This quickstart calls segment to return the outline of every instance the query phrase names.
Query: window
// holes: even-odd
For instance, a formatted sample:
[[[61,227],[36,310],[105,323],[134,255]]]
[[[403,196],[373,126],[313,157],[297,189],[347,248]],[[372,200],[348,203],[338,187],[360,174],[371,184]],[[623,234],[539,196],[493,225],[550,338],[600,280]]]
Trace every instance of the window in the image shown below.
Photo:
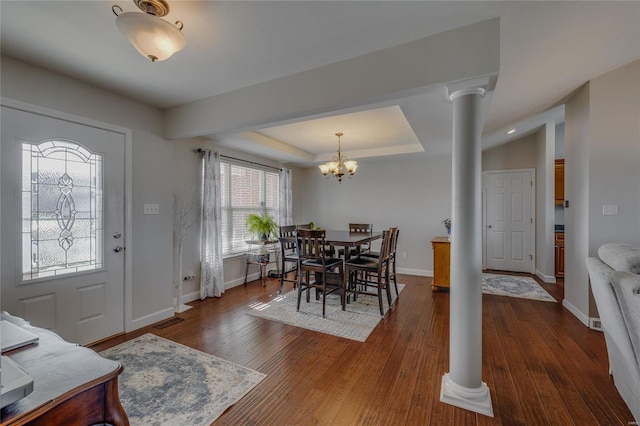
[[[274,217],[275,221],[279,223],[279,174],[275,171],[242,165],[223,161],[220,168],[221,172],[222,226],[223,252],[225,256],[244,252],[248,249],[246,241],[253,237],[246,232],[246,217],[251,213],[261,213],[265,211]]]
[[[102,268],[102,155],[92,153],[80,145],[66,141],[49,141],[37,145],[22,143],[22,275],[25,280]]]

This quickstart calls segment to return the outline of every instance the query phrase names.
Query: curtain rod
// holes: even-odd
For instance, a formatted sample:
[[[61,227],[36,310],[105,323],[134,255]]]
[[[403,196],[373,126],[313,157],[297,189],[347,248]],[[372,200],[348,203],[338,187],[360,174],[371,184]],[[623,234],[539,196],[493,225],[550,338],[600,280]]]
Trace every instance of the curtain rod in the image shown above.
[[[256,165],[274,170],[281,171],[283,170],[280,168],[275,167],[259,163],[258,163],[243,159],[229,156],[220,154],[221,159],[222,158],[229,159],[249,164],[254,165]],[[196,153],[203,154],[206,152],[204,149],[198,148],[194,150]]]

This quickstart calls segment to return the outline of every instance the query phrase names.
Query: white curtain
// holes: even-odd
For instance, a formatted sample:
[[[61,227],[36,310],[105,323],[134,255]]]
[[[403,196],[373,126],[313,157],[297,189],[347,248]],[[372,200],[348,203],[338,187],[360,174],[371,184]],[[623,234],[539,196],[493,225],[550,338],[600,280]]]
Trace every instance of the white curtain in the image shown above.
[[[221,221],[221,195],[220,172],[220,159],[218,153],[208,150],[203,154],[202,175],[202,213],[201,236],[201,276],[200,295],[201,299],[208,297],[220,297],[224,291],[224,282],[222,248]]]
[[[279,225],[282,226],[290,225],[293,223],[292,200],[292,171],[289,169],[281,168],[279,175]]]

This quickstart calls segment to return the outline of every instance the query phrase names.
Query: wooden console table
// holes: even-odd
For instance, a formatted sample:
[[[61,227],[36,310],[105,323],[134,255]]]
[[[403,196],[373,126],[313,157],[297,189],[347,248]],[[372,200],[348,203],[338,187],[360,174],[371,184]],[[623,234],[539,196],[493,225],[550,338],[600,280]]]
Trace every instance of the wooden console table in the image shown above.
[[[0,425],[48,425],[82,426],[107,424],[117,426],[128,426],[129,422],[118,396],[118,375],[124,370],[120,363],[102,357],[90,349],[66,342],[53,332],[40,328],[31,326],[23,320],[3,314],[3,319],[7,319],[39,336],[39,342],[3,354],[19,364],[34,380],[34,391],[24,398],[3,408],[0,415]]]
[[[448,237],[436,237],[431,241],[434,255],[433,267],[434,269],[434,274],[432,282],[432,289],[435,291],[442,288],[450,289],[450,241]]]

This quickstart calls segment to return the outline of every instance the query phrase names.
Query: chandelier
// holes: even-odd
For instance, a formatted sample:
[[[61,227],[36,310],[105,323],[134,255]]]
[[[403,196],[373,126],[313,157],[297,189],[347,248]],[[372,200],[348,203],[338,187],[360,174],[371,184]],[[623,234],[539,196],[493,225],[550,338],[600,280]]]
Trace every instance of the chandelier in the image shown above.
[[[335,134],[338,138],[338,149],[337,154],[339,155],[333,157],[333,161],[331,161],[319,166],[320,169],[323,175],[328,178],[330,173],[338,179],[338,182],[341,182],[343,176],[348,173],[350,178],[354,175],[358,166],[357,161],[352,160],[348,160],[346,156],[342,155],[341,150],[340,139],[343,134],[339,132]]]
[[[122,8],[116,4],[112,8],[113,13],[117,16],[116,25],[120,32],[126,36],[139,53],[153,62],[165,60],[172,56],[176,52],[182,50],[185,45],[185,36],[181,31],[184,23],[176,20],[175,25],[160,18],[169,13],[169,6],[166,0],[133,0],[137,7],[145,13],[129,12],[122,13]]]

